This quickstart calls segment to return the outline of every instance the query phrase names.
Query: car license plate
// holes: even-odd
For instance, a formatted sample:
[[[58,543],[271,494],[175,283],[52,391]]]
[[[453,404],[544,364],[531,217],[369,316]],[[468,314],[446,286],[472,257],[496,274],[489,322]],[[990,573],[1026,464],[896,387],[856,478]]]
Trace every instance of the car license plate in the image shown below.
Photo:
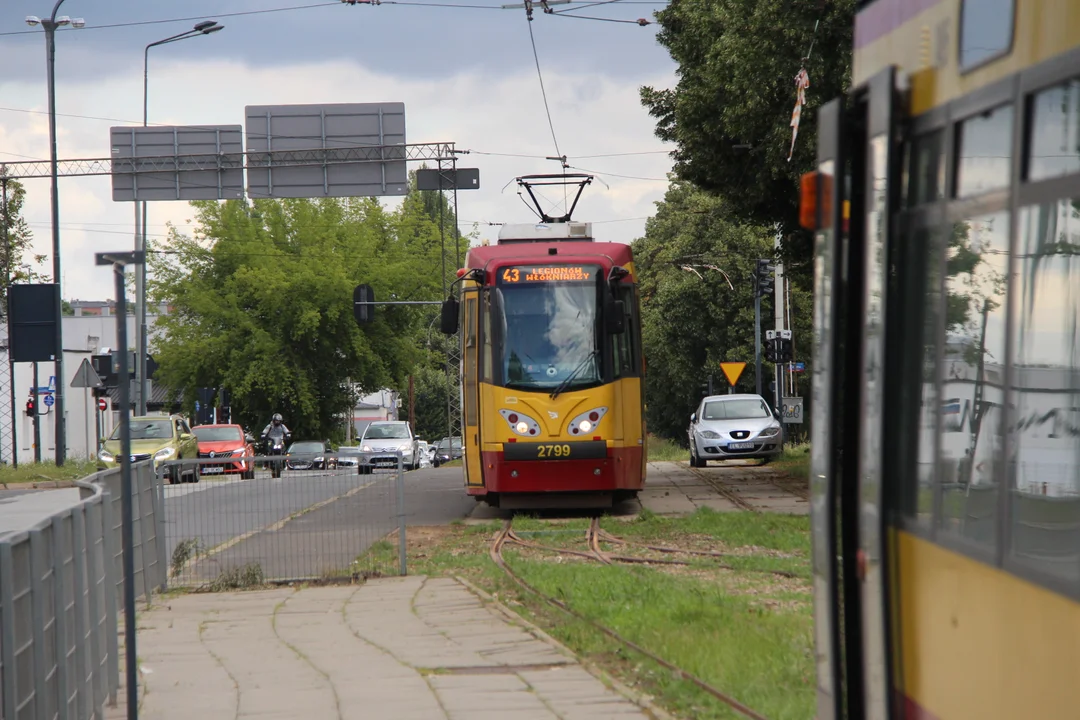
[[[542,460],[599,459],[607,457],[607,448],[606,441],[567,442],[537,443],[505,443],[503,447],[505,460]]]
[[[751,449],[755,446],[753,442],[735,442],[733,443],[729,443],[728,448],[732,450]]]
[[[220,474],[224,472],[224,467],[220,466],[203,466],[201,470],[202,474]]]

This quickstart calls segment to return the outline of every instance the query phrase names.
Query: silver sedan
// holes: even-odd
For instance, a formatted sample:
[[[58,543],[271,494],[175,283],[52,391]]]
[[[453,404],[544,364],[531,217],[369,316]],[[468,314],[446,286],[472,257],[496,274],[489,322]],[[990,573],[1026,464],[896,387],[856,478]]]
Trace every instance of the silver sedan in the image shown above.
[[[690,462],[693,467],[705,467],[708,461],[741,458],[757,458],[767,462],[782,453],[783,431],[781,423],[761,396],[754,394],[707,396],[701,402],[696,412],[691,415],[688,431],[691,454]]]

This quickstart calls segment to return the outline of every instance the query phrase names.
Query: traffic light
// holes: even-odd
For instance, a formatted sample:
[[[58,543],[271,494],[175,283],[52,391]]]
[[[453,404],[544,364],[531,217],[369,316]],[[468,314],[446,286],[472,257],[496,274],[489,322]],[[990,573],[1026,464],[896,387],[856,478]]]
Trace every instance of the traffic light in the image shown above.
[[[792,340],[785,338],[776,338],[777,348],[776,354],[778,362],[791,362],[793,358]]]
[[[32,417],[36,415],[36,406],[34,397],[29,397],[26,402],[26,409],[25,411],[27,416]]]
[[[768,339],[765,341],[764,354],[765,360],[768,362],[775,363],[779,361],[777,349],[777,345],[780,340],[778,339]]]
[[[774,276],[775,266],[767,259],[758,259],[755,271],[755,288],[757,297],[762,297],[773,292],[774,286]]]

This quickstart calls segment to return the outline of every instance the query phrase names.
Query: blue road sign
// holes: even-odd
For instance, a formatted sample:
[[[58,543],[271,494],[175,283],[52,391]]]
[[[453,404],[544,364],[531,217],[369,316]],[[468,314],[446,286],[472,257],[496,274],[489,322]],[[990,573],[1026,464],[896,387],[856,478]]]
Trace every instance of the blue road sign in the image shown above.
[[[54,404],[55,400],[53,395],[49,394],[44,397],[43,401],[46,407],[50,407]]]
[[[805,372],[805,362],[795,362],[794,365],[794,371],[800,373]]]

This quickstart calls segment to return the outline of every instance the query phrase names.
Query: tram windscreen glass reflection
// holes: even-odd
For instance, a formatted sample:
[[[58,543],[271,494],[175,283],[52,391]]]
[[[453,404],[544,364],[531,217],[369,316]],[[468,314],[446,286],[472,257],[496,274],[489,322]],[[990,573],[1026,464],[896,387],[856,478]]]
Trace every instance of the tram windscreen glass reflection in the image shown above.
[[[1016,417],[1010,424],[1015,434],[1009,445],[1015,453],[1010,459],[1012,500],[1010,553],[1014,558],[1039,571],[1077,582],[1080,578],[1080,254],[1080,200],[1063,200],[1023,209],[1020,216],[1017,281],[1018,295],[1014,304],[1013,395]]]
[[[550,272],[530,266],[507,274],[504,283],[503,270],[498,273],[498,309],[501,313],[501,371],[505,386],[523,389],[550,389],[565,385],[565,389],[588,387],[601,383],[601,354],[597,343],[598,325],[598,278],[601,268],[594,266],[576,266],[571,273],[558,269]]]

